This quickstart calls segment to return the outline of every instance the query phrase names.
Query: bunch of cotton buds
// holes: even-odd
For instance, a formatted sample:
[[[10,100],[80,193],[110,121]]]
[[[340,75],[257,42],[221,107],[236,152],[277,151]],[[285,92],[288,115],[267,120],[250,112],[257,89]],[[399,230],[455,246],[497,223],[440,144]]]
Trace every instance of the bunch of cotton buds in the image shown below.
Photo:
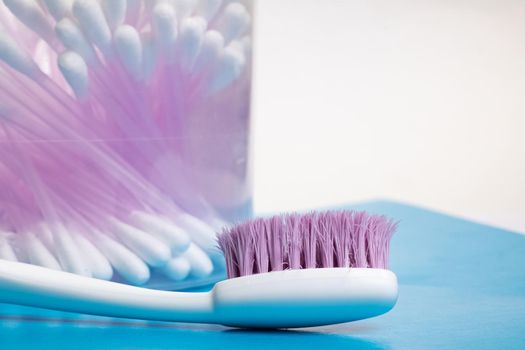
[[[249,2],[215,0],[0,0],[0,179],[0,258],[21,261],[102,279],[112,279],[142,286],[160,276],[172,280],[171,288],[184,288],[222,277],[225,265],[216,245],[216,232],[232,218],[216,208],[249,203],[248,143],[247,136],[249,128],[251,23]]]

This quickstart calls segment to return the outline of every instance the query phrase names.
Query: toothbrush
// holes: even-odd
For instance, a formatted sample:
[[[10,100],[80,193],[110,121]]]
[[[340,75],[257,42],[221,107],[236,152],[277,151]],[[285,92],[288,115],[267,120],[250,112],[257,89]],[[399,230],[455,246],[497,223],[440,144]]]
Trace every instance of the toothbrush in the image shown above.
[[[223,257],[215,246],[215,231],[229,220],[218,213],[215,206],[238,205],[246,200],[244,164],[236,162],[246,156],[230,150],[248,149],[242,134],[248,131],[249,76],[251,21],[249,10],[242,1],[202,0],[2,0],[0,5],[0,142],[7,146],[0,148],[0,209],[3,214],[0,223],[0,256],[60,271],[71,272],[106,280],[115,278],[137,286],[148,283],[153,275],[162,275],[172,281],[171,288],[184,288],[221,279],[225,273]],[[231,188],[224,195],[202,185],[220,181]],[[218,133],[228,140],[216,148],[214,142]]]
[[[237,327],[284,328],[319,326],[358,320],[380,315],[392,309],[397,299],[397,280],[395,274],[387,269],[390,238],[396,228],[396,223],[386,217],[351,211],[329,212],[285,215],[248,221],[224,231],[219,237],[219,244],[226,257],[229,279],[217,283],[210,292],[190,293],[151,290],[99,280],[6,260],[0,260],[0,301],[11,303],[106,316],[182,322],[214,323]]]

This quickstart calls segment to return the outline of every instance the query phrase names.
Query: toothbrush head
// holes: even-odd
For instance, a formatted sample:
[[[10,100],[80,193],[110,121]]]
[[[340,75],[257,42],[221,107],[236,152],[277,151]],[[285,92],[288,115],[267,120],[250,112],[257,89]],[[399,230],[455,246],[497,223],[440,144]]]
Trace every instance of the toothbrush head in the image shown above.
[[[219,237],[219,244],[225,256],[229,279],[217,284],[214,289],[214,308],[220,323],[233,326],[272,328],[283,328],[316,326],[353,321],[381,315],[392,309],[397,300],[398,289],[396,275],[387,269],[390,238],[396,229],[397,223],[383,216],[371,215],[365,212],[345,211],[331,211],[322,213],[290,214],[251,220],[225,230]]]
[[[288,214],[250,220],[224,230],[217,241],[226,258],[228,277],[232,278],[261,273],[293,269],[328,268],[375,268],[384,269],[388,268],[389,242],[398,224],[387,217],[360,212],[343,210],[341,211],[313,212],[305,214]]]

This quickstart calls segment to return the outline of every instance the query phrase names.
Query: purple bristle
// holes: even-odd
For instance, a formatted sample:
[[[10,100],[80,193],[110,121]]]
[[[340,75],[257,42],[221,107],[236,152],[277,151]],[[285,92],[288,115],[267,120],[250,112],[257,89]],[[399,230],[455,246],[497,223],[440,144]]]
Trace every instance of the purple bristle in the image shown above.
[[[226,230],[218,237],[219,245],[225,255],[228,277],[233,278],[247,275],[287,269],[323,268],[338,267],[379,268],[387,269],[388,265],[389,247],[390,240],[398,224],[385,216],[346,210],[315,212],[304,214],[287,214],[249,220]]]
[[[318,224],[317,233],[319,244],[319,252],[318,267],[334,267],[334,234],[332,222],[330,218],[333,214],[327,213],[321,213]]]
[[[301,268],[301,256],[303,249],[303,235],[300,229],[300,222],[301,218],[298,214],[294,214],[286,216],[285,227],[287,228],[287,232],[288,244],[287,243],[288,251],[288,269],[297,269]]]
[[[268,272],[270,268],[269,260],[267,234],[264,232],[265,228],[264,221],[260,219],[254,222],[250,229],[252,231],[250,235],[251,235],[258,240],[254,242],[255,246],[255,267],[257,272],[260,273]],[[256,235],[256,232],[263,232],[263,234]]]
[[[317,268],[317,259],[318,231],[317,223],[318,221],[318,215],[314,213],[309,217],[303,215],[300,219],[300,232],[304,232],[303,243],[303,248],[304,268]]]
[[[266,229],[265,233],[269,243],[270,267],[271,271],[279,271],[284,269],[283,260],[284,262],[285,249],[285,245],[281,243],[281,238],[280,238],[283,234],[283,226],[282,224],[283,218],[279,216],[276,216],[271,219],[263,219]]]

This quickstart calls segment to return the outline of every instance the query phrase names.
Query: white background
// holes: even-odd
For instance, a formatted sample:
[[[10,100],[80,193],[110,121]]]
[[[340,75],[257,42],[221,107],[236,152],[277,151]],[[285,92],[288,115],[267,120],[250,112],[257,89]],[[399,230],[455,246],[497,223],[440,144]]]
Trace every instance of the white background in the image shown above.
[[[255,205],[257,211],[291,210],[383,198],[411,203],[514,230],[525,232],[525,0],[396,0],[259,0],[256,9],[254,109]]]

